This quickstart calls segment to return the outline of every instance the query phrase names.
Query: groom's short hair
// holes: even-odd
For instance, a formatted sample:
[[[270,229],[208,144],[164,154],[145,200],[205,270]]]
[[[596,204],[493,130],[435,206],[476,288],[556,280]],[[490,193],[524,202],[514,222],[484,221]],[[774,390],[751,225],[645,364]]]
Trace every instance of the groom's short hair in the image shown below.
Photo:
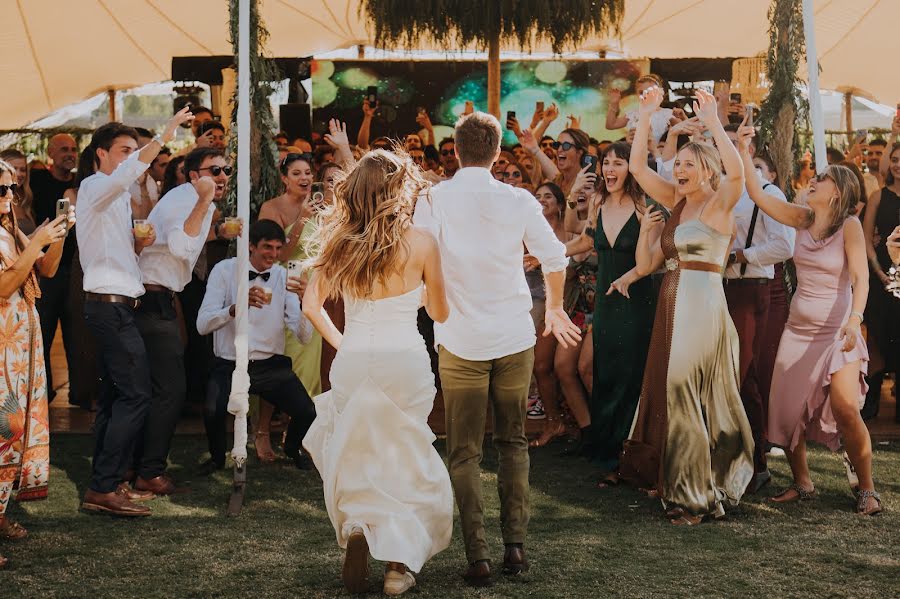
[[[499,121],[493,115],[482,112],[475,112],[459,118],[455,126],[454,136],[455,148],[461,166],[490,166],[499,150],[502,133]]]

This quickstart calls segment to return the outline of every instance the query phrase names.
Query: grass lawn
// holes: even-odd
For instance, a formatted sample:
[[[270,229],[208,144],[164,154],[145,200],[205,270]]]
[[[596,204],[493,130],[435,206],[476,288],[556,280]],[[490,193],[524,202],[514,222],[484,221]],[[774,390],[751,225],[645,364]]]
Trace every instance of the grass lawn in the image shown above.
[[[426,565],[409,597],[713,597],[900,597],[900,443],[876,447],[875,470],[887,513],[873,519],[855,516],[840,456],[814,449],[810,463],[821,497],[808,503],[771,508],[758,497],[749,497],[723,521],[690,528],[674,527],[666,521],[658,503],[625,486],[601,491],[592,487],[597,473],[580,459],[558,457],[559,445],[532,453],[531,522],[527,547],[533,570],[519,579],[498,579],[492,588],[476,590],[465,587],[459,575],[465,562],[457,523],[452,545]],[[33,533],[26,541],[0,543],[0,553],[12,559],[0,576],[4,597],[347,597],[338,579],[342,557],[324,507],[318,474],[297,471],[285,461],[265,467],[251,461],[246,505],[240,518],[224,518],[224,505],[230,486],[230,470],[206,480],[191,476],[192,467],[201,459],[206,442],[199,437],[177,437],[172,469],[181,482],[192,479],[190,493],[152,501],[153,517],[129,521],[79,513],[78,505],[89,471],[92,438],[84,435],[55,435],[52,444],[53,468],[49,501],[10,506],[10,517],[23,523]],[[497,565],[502,560],[494,452],[488,448],[483,477],[487,507],[488,532]],[[762,493],[766,495],[788,484],[786,461],[773,459],[774,484]],[[380,596],[381,565],[372,563],[373,587]]]

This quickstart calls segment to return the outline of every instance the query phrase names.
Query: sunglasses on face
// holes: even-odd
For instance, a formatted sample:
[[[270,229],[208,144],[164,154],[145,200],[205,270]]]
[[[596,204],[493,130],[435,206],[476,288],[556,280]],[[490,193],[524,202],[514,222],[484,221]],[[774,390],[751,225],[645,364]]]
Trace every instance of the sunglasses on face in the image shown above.
[[[542,148],[546,148],[553,147],[556,142],[554,142],[550,140],[545,140],[540,143],[540,144]]]
[[[564,151],[569,151],[575,148],[575,144],[568,142],[559,142],[557,141],[552,143],[552,147],[557,150],[561,148]]]
[[[454,149],[444,149],[440,151],[441,156],[448,156],[454,154]]]
[[[502,176],[504,177],[502,178],[521,178],[522,176],[521,172],[519,171],[513,171],[511,172],[504,172]]]
[[[14,196],[16,194],[19,186],[15,183],[8,185],[0,185],[0,198],[6,197],[10,191]]]
[[[198,172],[208,170],[214,177],[218,176],[223,172],[226,176],[230,176],[234,169],[230,166],[223,166],[214,165],[216,166],[206,167],[198,169]]]

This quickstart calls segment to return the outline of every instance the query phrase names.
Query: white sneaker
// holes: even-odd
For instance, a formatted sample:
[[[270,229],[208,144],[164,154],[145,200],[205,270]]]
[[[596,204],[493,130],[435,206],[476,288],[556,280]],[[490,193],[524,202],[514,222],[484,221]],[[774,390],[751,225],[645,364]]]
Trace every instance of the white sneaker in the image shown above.
[[[384,586],[383,591],[385,595],[392,596],[398,596],[413,587],[416,583],[415,579],[411,572],[407,571],[402,573],[395,570],[386,570],[384,578]]]

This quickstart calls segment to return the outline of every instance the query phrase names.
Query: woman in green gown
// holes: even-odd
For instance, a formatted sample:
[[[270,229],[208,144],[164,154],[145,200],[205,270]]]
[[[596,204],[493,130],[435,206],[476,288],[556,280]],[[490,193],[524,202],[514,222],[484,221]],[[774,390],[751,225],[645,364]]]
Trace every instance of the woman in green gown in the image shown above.
[[[589,404],[591,423],[582,433],[582,450],[604,473],[600,485],[615,484],[619,453],[630,429],[640,394],[644,368],[652,326],[655,302],[651,281],[636,274],[635,255],[640,229],[640,220],[646,208],[643,191],[627,169],[631,149],[629,143],[619,142],[609,146],[601,156],[601,170],[587,226],[580,236],[567,244],[567,254],[572,255],[594,248],[597,255],[596,286],[593,320],[593,384]]]

